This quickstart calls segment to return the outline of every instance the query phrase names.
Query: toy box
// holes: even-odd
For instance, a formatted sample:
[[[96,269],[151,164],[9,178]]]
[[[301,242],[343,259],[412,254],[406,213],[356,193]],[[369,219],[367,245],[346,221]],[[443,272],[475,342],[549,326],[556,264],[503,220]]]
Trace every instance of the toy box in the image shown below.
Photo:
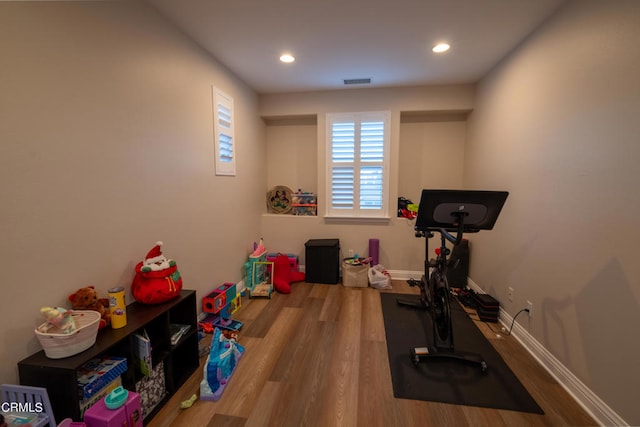
[[[292,196],[292,215],[311,216],[317,216],[317,199],[315,193],[294,193]]]
[[[87,427],[143,427],[143,421],[140,396],[134,392],[128,392],[126,400],[123,405],[115,409],[111,409],[107,407],[104,398],[89,408],[85,413],[83,419]]]
[[[79,404],[80,410],[80,417],[84,417],[83,416],[87,409],[103,398],[117,387],[122,386],[122,381],[121,376],[119,376],[100,390],[90,398],[81,400]]]
[[[222,316],[228,318],[230,315],[229,305],[236,296],[236,284],[234,283],[226,282],[209,294],[203,298],[203,311],[214,314],[219,313],[225,309],[224,313],[221,313]]]
[[[294,254],[287,253],[286,255],[288,258],[291,271],[295,272],[299,271],[298,256]],[[275,262],[276,258],[279,254],[280,253],[268,253],[266,257],[266,261],[271,262]]]
[[[90,398],[127,370],[127,359],[123,357],[112,357],[106,356],[104,357],[92,359],[83,365],[77,372],[78,395],[80,400],[86,399]]]

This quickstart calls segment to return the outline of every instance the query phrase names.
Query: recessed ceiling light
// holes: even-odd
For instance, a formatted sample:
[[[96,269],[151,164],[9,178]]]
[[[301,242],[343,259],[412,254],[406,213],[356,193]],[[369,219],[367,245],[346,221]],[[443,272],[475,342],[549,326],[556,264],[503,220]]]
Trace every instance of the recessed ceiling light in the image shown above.
[[[286,63],[291,63],[295,61],[295,57],[292,55],[287,53],[280,56],[280,61]]]
[[[441,53],[446,51],[450,49],[450,45],[446,43],[439,43],[432,48],[432,51],[436,53]]]

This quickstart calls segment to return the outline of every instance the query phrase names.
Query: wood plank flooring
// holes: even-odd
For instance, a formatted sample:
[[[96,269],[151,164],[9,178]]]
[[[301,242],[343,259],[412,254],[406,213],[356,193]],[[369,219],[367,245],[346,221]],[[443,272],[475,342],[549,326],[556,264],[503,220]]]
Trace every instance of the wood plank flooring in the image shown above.
[[[216,402],[198,400],[190,409],[180,409],[180,403],[199,393],[199,384],[202,378],[202,366],[172,398],[151,422],[149,427],[288,426],[352,426],[383,427],[424,425],[445,426],[582,426],[597,424],[535,360],[521,346],[513,337],[497,338],[491,328],[497,329],[500,325],[475,322],[544,411],[545,415],[394,398],[388,361],[379,290],[371,288],[348,288],[338,285],[295,283],[289,295],[275,294],[271,300],[243,298],[241,309],[233,317],[244,322],[239,341],[247,349],[221,398]],[[393,281],[393,293],[418,293],[403,281]]]

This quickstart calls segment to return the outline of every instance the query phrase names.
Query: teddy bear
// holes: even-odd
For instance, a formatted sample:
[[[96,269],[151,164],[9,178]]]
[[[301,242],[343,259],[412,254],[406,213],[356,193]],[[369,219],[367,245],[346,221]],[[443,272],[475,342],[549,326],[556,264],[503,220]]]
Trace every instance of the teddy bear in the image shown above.
[[[89,286],[78,289],[75,293],[69,295],[68,299],[71,303],[74,310],[94,310],[101,314],[101,318],[99,328],[100,330],[110,323],[109,298],[98,298],[97,293],[94,286]]]

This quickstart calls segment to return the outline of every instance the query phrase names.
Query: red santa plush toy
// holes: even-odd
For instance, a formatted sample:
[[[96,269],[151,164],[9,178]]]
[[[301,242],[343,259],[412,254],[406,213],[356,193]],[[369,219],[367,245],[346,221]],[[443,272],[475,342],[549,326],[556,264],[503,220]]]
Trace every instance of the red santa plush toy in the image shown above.
[[[148,253],[144,260],[138,263],[135,268],[135,275],[132,285],[132,294],[136,301],[146,304],[158,304],[169,300],[179,295],[182,288],[182,280],[175,261],[167,258],[162,254],[161,247],[164,243],[159,241]]]

